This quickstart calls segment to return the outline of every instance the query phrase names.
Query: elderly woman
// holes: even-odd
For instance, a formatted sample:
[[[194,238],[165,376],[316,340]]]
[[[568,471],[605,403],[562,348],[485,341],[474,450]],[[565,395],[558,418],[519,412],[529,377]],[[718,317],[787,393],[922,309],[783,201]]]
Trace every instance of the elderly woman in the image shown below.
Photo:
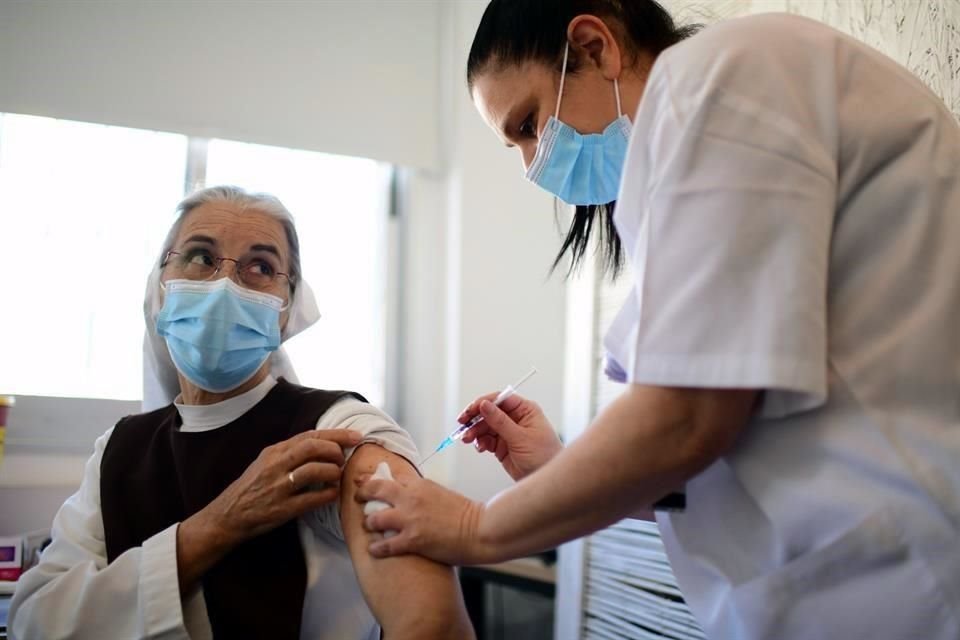
[[[355,478],[385,461],[398,479],[416,477],[417,452],[407,433],[356,394],[298,387],[279,343],[318,319],[312,292],[300,276],[298,239],[290,214],[275,197],[216,186],[183,200],[159,261],[149,279],[146,298],[145,406],[159,409],[125,418],[98,439],[79,491],[65,502],[53,522],[52,541],[37,566],[21,577],[10,611],[14,638],[303,638],[366,639],[383,638],[463,638],[472,636],[452,569],[415,556],[378,560],[365,552],[372,536],[363,530],[361,508],[353,498]]]

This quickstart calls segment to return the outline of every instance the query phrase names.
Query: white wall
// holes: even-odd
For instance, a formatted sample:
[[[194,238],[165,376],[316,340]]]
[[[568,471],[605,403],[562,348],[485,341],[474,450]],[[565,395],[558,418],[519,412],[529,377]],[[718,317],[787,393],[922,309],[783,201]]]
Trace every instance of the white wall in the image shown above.
[[[501,388],[522,376],[533,364],[541,371],[525,385],[523,393],[539,401],[549,416],[559,420],[561,411],[565,314],[563,280],[558,276],[548,279],[548,268],[559,244],[552,199],[525,181],[518,152],[506,149],[479,117],[465,88],[465,61],[475,30],[487,2],[467,0],[445,5],[444,23],[448,46],[445,91],[452,92],[440,97],[450,120],[442,132],[447,173],[447,276],[446,305],[447,369],[443,428],[449,428],[458,412],[477,395]],[[452,487],[476,499],[488,498],[511,482],[491,455],[479,456],[468,447],[456,447],[435,465],[431,461],[427,474],[449,479]]]
[[[285,0],[216,2],[209,0],[146,1],[58,0],[47,2],[0,2],[0,111],[31,114],[370,157],[413,166],[438,167],[437,97],[439,0],[328,0],[305,2]]]

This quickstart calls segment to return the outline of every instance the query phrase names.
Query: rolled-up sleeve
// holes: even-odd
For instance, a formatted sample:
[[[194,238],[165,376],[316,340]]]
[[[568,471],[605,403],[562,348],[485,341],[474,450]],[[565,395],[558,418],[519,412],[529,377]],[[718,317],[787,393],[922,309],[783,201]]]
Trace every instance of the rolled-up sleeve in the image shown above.
[[[130,549],[108,564],[100,502],[100,464],[103,452],[111,434],[111,429],[97,440],[93,456],[86,463],[84,477],[79,490],[65,502],[56,515],[52,528],[52,542],[45,550],[38,565],[24,574],[19,581],[11,604],[9,625],[14,639],[29,640],[36,638],[155,638],[172,639],[189,638],[184,622],[177,573],[176,542],[176,524],[146,540],[141,547]]]
[[[773,417],[821,405],[827,391],[827,298],[829,253],[836,202],[835,163],[825,142],[789,113],[777,112],[734,89],[673,92],[669,66],[664,66],[645,94],[625,173],[643,180],[626,181],[617,208],[618,226],[629,220],[635,223],[628,250],[636,285],[628,303],[634,306],[635,321],[612,342],[611,353],[627,381],[640,384],[710,388],[754,388],[768,391],[760,414]]]
[[[363,438],[363,443],[375,444],[406,459],[412,465],[417,469],[419,462],[418,450],[408,432],[401,427],[388,415],[373,405],[349,397],[340,400],[329,409],[319,420],[316,428],[320,430],[324,429],[345,428],[359,432]],[[343,537],[339,514],[339,503],[333,502],[302,517],[311,528],[318,528],[332,534],[342,541]],[[355,449],[345,450],[347,461],[351,457]]]

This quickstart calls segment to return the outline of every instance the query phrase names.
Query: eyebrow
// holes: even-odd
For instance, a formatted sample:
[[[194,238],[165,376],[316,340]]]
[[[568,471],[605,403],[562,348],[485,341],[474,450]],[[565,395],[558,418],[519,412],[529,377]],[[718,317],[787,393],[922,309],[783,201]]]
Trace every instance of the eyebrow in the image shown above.
[[[203,235],[192,235],[183,242],[198,242],[216,245],[216,241],[212,237]]]
[[[274,245],[266,244],[255,244],[250,246],[250,251],[261,251],[271,253],[281,258],[280,252]],[[199,242],[216,246],[216,240],[209,236],[196,234],[187,238],[183,243],[194,242]]]
[[[275,255],[279,258],[281,257],[278,249],[274,245],[264,244],[255,244],[250,247],[250,251],[262,251],[271,253]]]

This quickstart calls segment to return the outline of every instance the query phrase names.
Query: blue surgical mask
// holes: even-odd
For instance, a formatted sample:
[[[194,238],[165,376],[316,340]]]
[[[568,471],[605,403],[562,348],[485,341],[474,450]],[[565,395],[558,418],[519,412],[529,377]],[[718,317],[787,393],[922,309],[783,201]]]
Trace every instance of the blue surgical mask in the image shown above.
[[[157,334],[165,338],[172,360],[179,372],[195,385],[207,391],[220,393],[237,388],[252,377],[281,342],[279,319],[284,304],[281,298],[243,288],[228,277],[210,281],[172,280],[165,283],[165,299],[157,318]]]
[[[571,205],[601,205],[616,200],[618,192],[632,126],[628,117],[622,113],[618,82],[614,79],[614,87],[618,117],[600,134],[582,134],[558,119],[565,78],[569,48],[569,42],[565,50],[559,92],[555,114],[548,121],[541,136],[534,159],[526,174],[526,178]]]

